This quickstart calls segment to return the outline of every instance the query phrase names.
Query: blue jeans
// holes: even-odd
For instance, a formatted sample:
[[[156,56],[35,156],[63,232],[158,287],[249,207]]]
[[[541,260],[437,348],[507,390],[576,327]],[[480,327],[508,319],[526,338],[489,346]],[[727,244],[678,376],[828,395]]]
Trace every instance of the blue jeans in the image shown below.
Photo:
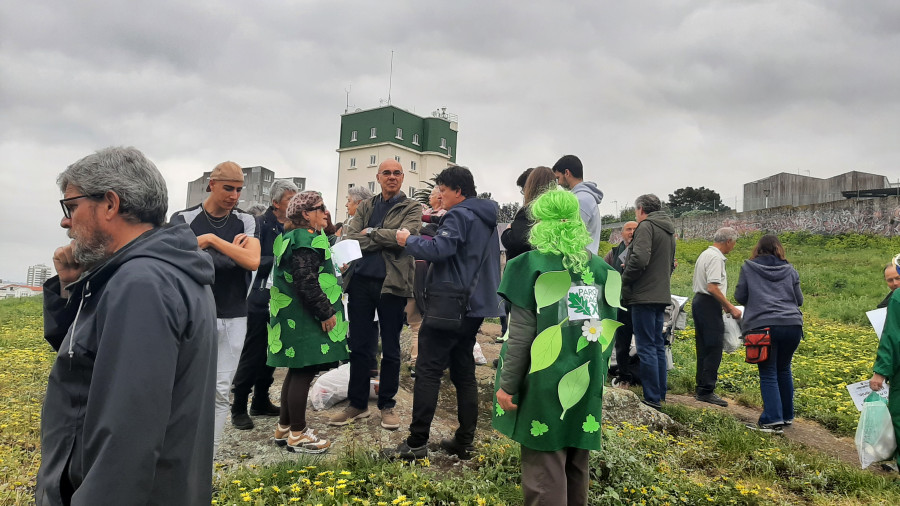
[[[794,390],[791,364],[793,355],[799,345],[802,335],[802,325],[786,325],[784,326],[770,326],[770,333],[771,343],[768,360],[758,364],[760,380],[760,387],[763,403],[763,411],[759,419],[759,424],[778,424],[794,419],[794,406],[793,402]]]
[[[638,356],[640,360],[640,377],[643,389],[644,399],[649,402],[658,403],[665,400],[667,385],[667,365],[663,332],[663,324],[665,304],[634,304],[630,308]]]

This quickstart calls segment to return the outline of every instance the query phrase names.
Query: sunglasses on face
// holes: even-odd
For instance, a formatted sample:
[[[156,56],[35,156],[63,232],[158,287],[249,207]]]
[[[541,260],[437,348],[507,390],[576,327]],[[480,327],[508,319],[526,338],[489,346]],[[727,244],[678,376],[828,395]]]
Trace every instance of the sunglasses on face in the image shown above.
[[[81,195],[60,199],[59,201],[63,211],[64,217],[67,219],[71,219],[71,214],[74,210],[74,207],[69,207],[68,203],[79,199],[86,198],[98,199],[103,198],[106,194],[94,194],[90,195]]]
[[[314,207],[309,209],[309,212],[312,212],[320,210],[324,212],[327,210],[325,204],[322,204],[322,205]]]
[[[381,175],[385,177],[391,177],[389,176],[399,177],[403,175],[403,171],[399,170],[389,171],[390,170],[386,170],[381,172]]]

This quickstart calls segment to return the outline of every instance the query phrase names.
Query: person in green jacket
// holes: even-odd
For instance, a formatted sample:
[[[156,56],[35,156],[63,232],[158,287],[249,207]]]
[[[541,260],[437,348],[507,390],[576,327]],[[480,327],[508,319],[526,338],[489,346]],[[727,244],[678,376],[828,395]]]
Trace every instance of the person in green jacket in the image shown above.
[[[346,340],[348,326],[341,301],[342,291],[336,275],[328,239],[323,230],[327,224],[326,209],[320,193],[307,190],[295,195],[287,206],[285,232],[277,237],[273,245],[274,263],[270,305],[270,321],[268,327],[268,367],[288,367],[288,372],[282,387],[279,420],[275,430],[275,442],[293,452],[304,453],[322,453],[329,448],[331,442],[322,438],[306,423],[306,408],[309,388],[316,374],[333,367],[341,360],[346,360],[349,356]]]
[[[888,407],[891,414],[896,439],[900,442],[900,385],[896,384],[900,374],[900,297],[895,289],[887,307],[887,316],[879,344],[873,369],[873,375],[870,381],[870,387],[874,392],[882,389],[886,380],[892,387],[888,399]],[[900,273],[900,254],[893,258],[893,264],[898,273]],[[895,453],[898,466],[900,466],[900,450]]]
[[[589,480],[589,451],[601,449],[600,425],[603,385],[606,378],[612,339],[619,324],[615,321],[621,283],[620,275],[584,247],[592,241],[581,219],[577,197],[561,188],[545,192],[531,204],[530,211],[535,221],[529,239],[535,250],[521,254],[508,263],[498,291],[511,305],[509,338],[501,351],[495,383],[496,394],[492,425],[499,431],[521,444],[522,482],[525,504],[586,505]]]

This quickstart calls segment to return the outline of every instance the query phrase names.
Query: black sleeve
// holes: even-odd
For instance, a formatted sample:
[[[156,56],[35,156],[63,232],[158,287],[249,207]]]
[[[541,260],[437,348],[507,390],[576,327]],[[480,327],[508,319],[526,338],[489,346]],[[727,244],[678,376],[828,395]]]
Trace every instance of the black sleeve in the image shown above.
[[[533,249],[528,241],[532,223],[528,218],[527,213],[523,208],[518,211],[511,225],[511,227],[504,231],[501,237],[501,241],[508,252],[506,258],[511,258]]]
[[[63,298],[60,294],[60,285],[58,274],[46,281],[43,288],[44,337],[54,350],[58,351],[61,344],[74,320],[77,311],[76,304],[68,304],[68,299]]]
[[[320,286],[318,279],[318,270],[324,261],[324,252],[320,250],[315,250],[308,248],[299,248],[292,253],[290,261],[290,269],[293,280],[292,285],[295,295],[300,298],[304,306],[308,309],[321,321],[327,320],[335,314],[335,310]]]

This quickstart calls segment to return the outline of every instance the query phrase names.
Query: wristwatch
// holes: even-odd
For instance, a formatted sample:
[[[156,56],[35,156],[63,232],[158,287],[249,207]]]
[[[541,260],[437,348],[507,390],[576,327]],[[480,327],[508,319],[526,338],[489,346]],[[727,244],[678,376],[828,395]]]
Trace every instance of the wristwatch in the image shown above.
[[[366,231],[366,236],[368,237],[372,237],[372,235],[376,232],[378,228],[376,227],[368,227]]]

